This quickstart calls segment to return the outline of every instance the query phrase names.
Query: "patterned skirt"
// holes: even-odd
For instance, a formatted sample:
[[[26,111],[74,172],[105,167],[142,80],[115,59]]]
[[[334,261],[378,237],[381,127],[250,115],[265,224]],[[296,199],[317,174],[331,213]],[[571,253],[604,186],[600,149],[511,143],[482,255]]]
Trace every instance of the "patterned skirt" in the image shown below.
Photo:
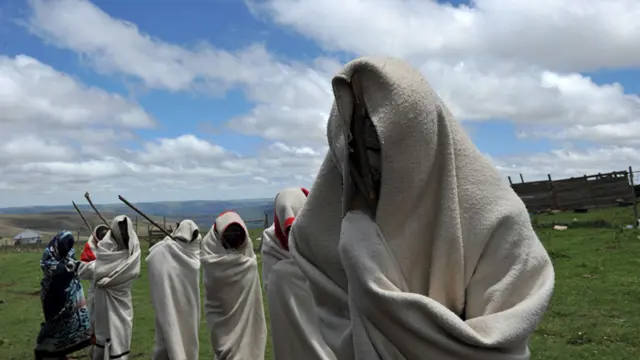
[[[67,300],[63,309],[56,316],[41,324],[41,328],[37,338],[35,350],[35,356],[36,360],[52,359],[64,359],[66,355],[83,349],[91,345],[92,335],[88,310],[87,310],[82,286],[79,281],[73,280],[66,292]]]

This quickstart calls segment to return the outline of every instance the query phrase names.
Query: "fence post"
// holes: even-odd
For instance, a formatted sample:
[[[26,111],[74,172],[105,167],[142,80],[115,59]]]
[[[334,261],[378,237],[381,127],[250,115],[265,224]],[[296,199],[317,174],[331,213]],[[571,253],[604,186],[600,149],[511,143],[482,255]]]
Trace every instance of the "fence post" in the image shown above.
[[[629,166],[629,177],[631,185],[631,189],[633,204],[634,224],[637,223],[638,215],[637,208],[637,204],[635,192],[635,187],[634,180],[633,171],[631,166]]]
[[[549,173],[548,175],[548,185],[551,192],[552,197],[554,206],[554,209],[558,209],[559,208],[556,191],[555,191],[551,175]]]
[[[521,183],[524,183],[523,175],[520,173],[519,176],[520,174]]]
[[[510,176],[508,176],[508,180],[511,187],[513,185],[512,180]]]
[[[590,197],[592,205],[593,205],[597,208],[595,209],[600,209],[600,206],[595,200],[592,187],[589,181],[589,179],[587,175],[585,173],[584,177]]]

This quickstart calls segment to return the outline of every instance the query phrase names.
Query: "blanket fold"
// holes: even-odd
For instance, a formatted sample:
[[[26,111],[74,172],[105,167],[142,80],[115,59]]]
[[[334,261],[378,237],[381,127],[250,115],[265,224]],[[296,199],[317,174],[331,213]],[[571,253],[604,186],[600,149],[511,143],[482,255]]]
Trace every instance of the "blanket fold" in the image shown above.
[[[182,220],[172,234],[173,238],[167,237],[152,247],[146,259],[151,293],[151,299],[155,314],[155,345],[152,360],[198,360],[199,346],[198,333],[200,321],[200,247],[202,238],[199,233],[198,226],[191,220]]]
[[[96,342],[93,356],[93,360],[118,359],[127,360],[130,351],[133,322],[133,308],[131,296],[132,283],[140,275],[140,260],[141,252],[138,238],[133,229],[133,224],[127,216],[122,215],[114,218],[109,231],[100,242],[96,252],[94,275],[95,291],[94,298],[95,328]]]
[[[89,346],[91,342],[91,331],[89,315],[87,310],[82,286],[77,275],[78,263],[75,259],[74,238],[70,231],[62,231],[53,238],[44,250],[40,264],[44,276],[42,281],[40,294],[45,321],[41,326],[36,342],[35,353],[35,359],[59,358]]]
[[[238,214],[231,212],[226,212],[217,217],[214,225],[202,241],[202,251],[201,262],[203,269],[203,280],[205,292],[205,302],[204,307],[207,325],[216,359],[223,360],[248,360],[263,359],[266,345],[266,325],[262,300],[262,294],[256,258],[245,224]],[[245,241],[239,249],[226,248],[221,238],[228,226],[234,223],[240,225],[244,230]]]
[[[305,206],[297,218],[290,235],[290,245],[296,261],[308,280],[317,305],[325,339],[339,359],[424,359],[426,354],[432,359],[529,360],[528,340],[545,311],[553,291],[554,271],[549,257],[533,230],[524,204],[508,185],[504,184],[494,167],[475,147],[446,107],[418,72],[400,60],[383,58],[362,58],[349,63],[333,80],[335,99],[327,130],[330,148]],[[376,184],[366,176],[379,175],[377,191],[362,193],[363,184]],[[374,135],[354,132],[363,121],[373,124]],[[367,197],[377,199],[374,208],[361,198]],[[376,137],[379,144],[373,146],[370,139]],[[352,141],[362,135],[366,140]]]

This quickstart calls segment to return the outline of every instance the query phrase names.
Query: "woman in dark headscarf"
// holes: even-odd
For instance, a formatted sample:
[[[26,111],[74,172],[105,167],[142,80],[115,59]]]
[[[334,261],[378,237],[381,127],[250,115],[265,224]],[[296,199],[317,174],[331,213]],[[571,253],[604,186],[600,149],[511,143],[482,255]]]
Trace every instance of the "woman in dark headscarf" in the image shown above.
[[[75,260],[74,239],[70,231],[62,231],[53,238],[44,250],[40,264],[43,274],[40,293],[45,322],[41,324],[41,328],[37,338],[35,353],[36,359],[66,359],[67,354],[83,349],[91,344],[91,336],[90,321],[82,287],[77,274],[79,262]]]

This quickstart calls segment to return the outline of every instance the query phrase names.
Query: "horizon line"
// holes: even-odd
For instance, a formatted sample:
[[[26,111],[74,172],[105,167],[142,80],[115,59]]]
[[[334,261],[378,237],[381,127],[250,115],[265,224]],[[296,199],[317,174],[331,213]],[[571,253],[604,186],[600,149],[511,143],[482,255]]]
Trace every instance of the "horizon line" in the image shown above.
[[[167,203],[174,203],[197,202],[231,202],[254,201],[267,200],[271,201],[274,199],[268,198],[245,198],[243,199],[227,199],[205,200],[200,200],[196,199],[190,200],[176,200],[164,201],[160,200],[156,201],[148,201],[136,202],[133,204],[144,204]],[[0,210],[15,209],[35,208],[39,207],[44,208],[67,207],[73,207],[73,204],[59,204],[55,205],[30,205],[16,206],[0,207]],[[94,205],[99,206],[121,205],[126,206],[126,204],[119,202],[114,202],[110,203],[94,203]],[[77,204],[79,207],[84,206],[91,206],[88,204]]]

